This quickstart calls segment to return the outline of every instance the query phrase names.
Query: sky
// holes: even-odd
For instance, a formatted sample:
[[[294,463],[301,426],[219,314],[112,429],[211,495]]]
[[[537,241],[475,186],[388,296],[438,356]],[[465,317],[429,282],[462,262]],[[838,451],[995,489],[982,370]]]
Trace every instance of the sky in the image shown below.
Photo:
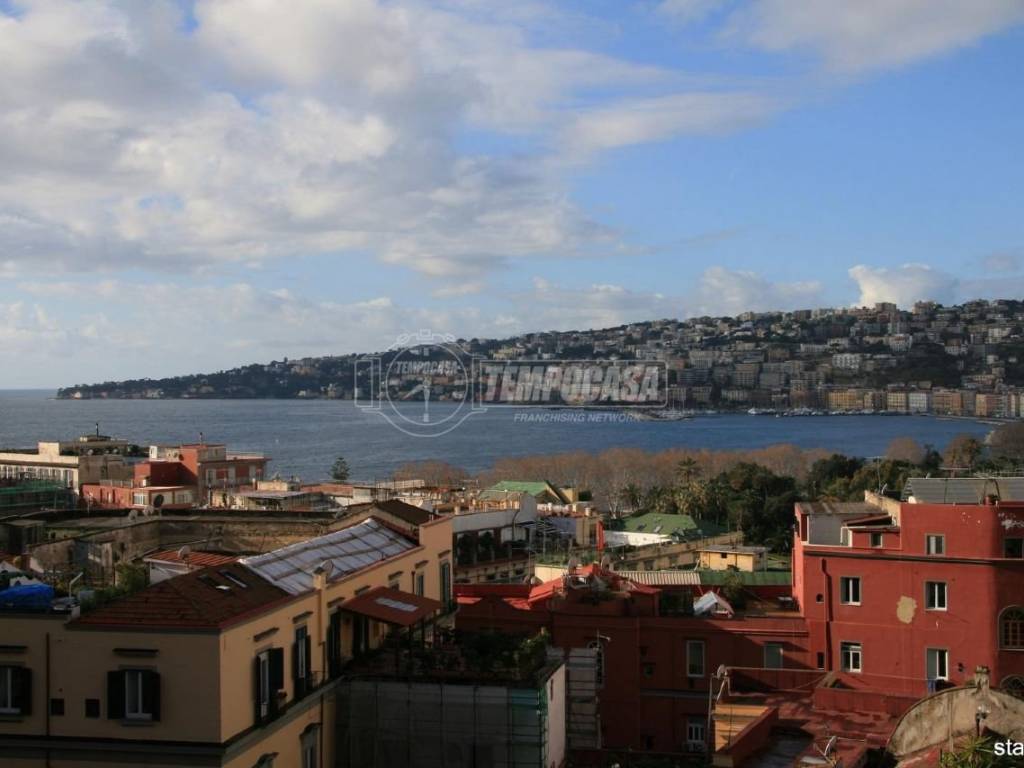
[[[0,0],[0,388],[39,387],[209,371],[288,357],[381,350],[419,329],[465,337],[504,337],[527,331],[605,327],[638,320],[930,299],[945,302],[1024,295],[1024,75],[1024,0],[516,0],[150,0]]]

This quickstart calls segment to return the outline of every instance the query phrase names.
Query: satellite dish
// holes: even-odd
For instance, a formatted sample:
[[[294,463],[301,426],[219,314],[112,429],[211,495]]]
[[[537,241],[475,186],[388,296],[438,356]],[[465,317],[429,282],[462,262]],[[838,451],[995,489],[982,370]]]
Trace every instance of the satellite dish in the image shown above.
[[[184,545],[178,550],[177,555],[180,561],[186,561],[191,552],[189,545]]]
[[[579,559],[574,555],[569,558],[567,566],[570,572],[574,571],[578,568],[579,564]]]
[[[837,742],[838,736],[833,735],[828,741],[824,750],[823,755],[825,757],[830,757],[835,749]]]
[[[613,564],[613,560],[611,556],[607,554],[603,555],[600,563],[600,567],[604,570],[614,570]]]
[[[127,518],[130,522],[134,521],[138,518],[139,514],[137,510],[131,509],[128,514]]]
[[[334,565],[333,561],[328,559],[323,562],[320,567],[320,569],[328,578],[332,574],[334,569]]]

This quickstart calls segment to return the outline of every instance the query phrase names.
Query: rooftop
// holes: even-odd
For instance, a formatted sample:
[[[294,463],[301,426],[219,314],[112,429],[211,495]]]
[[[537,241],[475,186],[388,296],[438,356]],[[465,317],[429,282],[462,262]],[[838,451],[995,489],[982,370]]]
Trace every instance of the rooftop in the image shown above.
[[[349,514],[356,513],[365,509],[377,509],[402,520],[412,525],[422,525],[432,520],[432,515],[429,511],[397,499],[378,501],[349,506],[348,510]]]
[[[231,563],[216,567],[205,568],[163,581],[85,613],[70,626],[91,627],[105,627],[215,630],[223,628],[246,616],[258,613],[272,605],[290,598],[288,593],[237,563]]]
[[[969,478],[911,478],[907,480],[903,493],[904,499],[916,503],[939,504],[984,504],[987,496],[994,495],[999,501],[1024,501],[1024,477],[995,477],[989,478],[971,477]]]
[[[181,549],[175,550],[162,550],[149,555],[144,558],[144,562],[156,561],[170,563],[183,563],[196,568],[210,567],[228,564],[236,561],[238,557],[218,553],[193,550],[188,552],[184,558],[181,555]]]
[[[707,521],[702,521],[699,525],[690,515],[676,514],[647,513],[624,518],[624,530],[628,532],[656,534],[681,538],[692,538],[696,536],[713,534],[721,531],[721,527]]]
[[[329,580],[336,580],[386,559],[399,555],[416,548],[418,544],[373,518],[369,518],[355,525],[263,554],[241,558],[240,563],[291,594],[299,594],[313,589],[313,569],[330,562]]]

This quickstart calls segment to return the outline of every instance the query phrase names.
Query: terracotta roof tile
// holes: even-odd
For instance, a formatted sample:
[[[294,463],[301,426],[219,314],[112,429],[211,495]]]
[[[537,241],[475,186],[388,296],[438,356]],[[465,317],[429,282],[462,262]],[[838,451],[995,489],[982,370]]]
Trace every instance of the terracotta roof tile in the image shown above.
[[[272,605],[292,598],[289,594],[241,565],[232,563],[219,567],[206,568],[163,581],[86,613],[69,624],[73,627],[106,627],[216,630],[223,628],[247,615],[255,614]]]

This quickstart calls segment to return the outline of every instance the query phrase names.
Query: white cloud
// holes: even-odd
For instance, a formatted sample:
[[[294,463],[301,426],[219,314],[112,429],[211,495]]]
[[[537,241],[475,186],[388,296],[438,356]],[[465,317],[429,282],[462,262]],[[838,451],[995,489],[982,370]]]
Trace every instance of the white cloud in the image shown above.
[[[635,90],[679,88],[671,73],[571,46],[537,45],[534,35],[566,23],[552,4],[534,2],[510,13],[489,0],[449,0],[445,3],[311,0],[300,4],[263,0],[200,0],[194,6],[195,30],[187,33],[177,4],[97,0],[63,3],[37,1],[20,4],[17,16],[0,14],[0,57],[6,68],[0,87],[0,249],[5,265],[45,260],[51,268],[78,271],[125,267],[175,271],[233,262],[249,265],[306,254],[342,254],[356,250],[437,278],[458,274],[472,279],[512,258],[584,252],[617,236],[588,217],[570,200],[559,164],[550,162],[572,113],[564,108],[596,94],[632,109],[628,94]],[[539,149],[509,158],[495,154],[459,152],[453,137],[467,129],[494,134],[526,134]],[[664,117],[670,125],[632,131],[629,142],[660,138],[678,129],[671,123],[700,124],[699,108],[721,109],[699,94],[686,115]]]
[[[657,7],[658,12],[682,23],[698,22],[715,12],[725,4],[726,0],[663,0]]]
[[[959,282],[956,277],[924,264],[910,263],[895,268],[873,267],[858,265],[851,268],[849,274],[859,289],[858,306],[870,306],[880,302],[892,302],[904,309],[921,300],[932,300],[944,303],[955,301],[958,294]]]
[[[694,294],[687,299],[687,316],[705,316],[736,315],[746,311],[790,310],[822,305],[823,286],[818,281],[774,282],[755,272],[732,270],[717,265],[704,270]]]
[[[728,33],[766,51],[808,50],[821,57],[833,71],[849,73],[893,67],[973,44],[983,37],[1024,21],[1024,2],[1019,0],[825,0],[753,0],[750,5],[734,13],[728,23]]]
[[[763,119],[780,107],[779,102],[765,94],[749,92],[694,92],[631,101],[581,111],[564,133],[563,143],[569,151],[582,155],[629,145],[660,141],[684,134],[718,134],[746,126]]]

